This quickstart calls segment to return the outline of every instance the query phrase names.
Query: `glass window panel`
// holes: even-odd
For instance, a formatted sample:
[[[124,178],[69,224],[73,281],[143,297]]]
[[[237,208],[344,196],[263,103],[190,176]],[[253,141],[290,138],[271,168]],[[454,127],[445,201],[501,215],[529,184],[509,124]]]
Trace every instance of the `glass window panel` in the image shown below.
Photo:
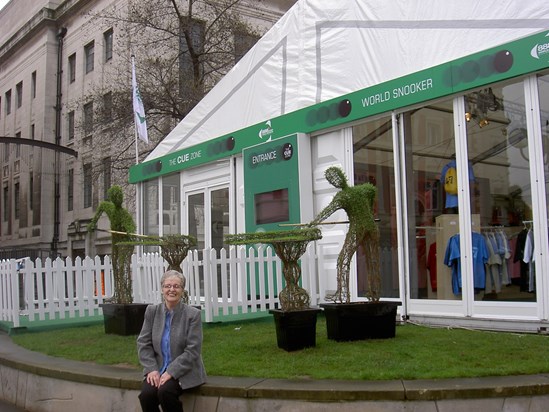
[[[181,234],[181,226],[180,217],[181,213],[180,190],[180,176],[178,173],[173,175],[166,176],[162,178],[163,196],[163,234]]]
[[[538,76],[538,81],[540,113],[540,118],[543,140],[544,162],[546,194],[547,198],[547,204],[549,204],[549,131],[549,73],[545,73]]]
[[[84,208],[92,207],[92,192],[93,188],[92,175],[92,163],[88,163],[83,166],[83,200]]]
[[[73,168],[68,170],[67,181],[67,209],[68,211],[72,211],[74,206],[74,172]]]
[[[69,140],[73,140],[74,139],[75,131],[75,113],[74,111],[70,111],[68,114],[68,138]]]
[[[113,55],[113,29],[110,29],[104,33],[104,61],[106,62],[112,59]]]
[[[103,95],[103,111],[104,121],[107,122],[112,122],[113,118],[113,97],[112,92],[109,92]]]
[[[19,220],[20,216],[20,185],[17,181],[14,185],[14,218]]]
[[[37,77],[37,73],[35,70],[31,75],[31,97],[32,99],[36,98],[36,87]]]
[[[71,55],[70,55],[68,59],[68,65],[69,69],[68,71],[69,79],[69,83],[73,83],[75,81],[76,73],[76,55],[75,53]]]
[[[546,204],[549,205],[549,72],[544,73],[539,75],[537,80],[539,95],[540,117],[542,137],[543,151],[544,178],[546,197]]]
[[[11,90],[8,90],[5,94],[5,109],[6,115],[9,115],[11,112]]]
[[[409,246],[410,288],[410,298],[415,299],[432,299],[451,300],[460,298],[459,293],[454,293],[451,268],[444,264],[444,256],[449,240],[458,230],[458,220],[457,195],[445,191],[445,181],[453,176],[453,172],[448,173],[449,167],[455,160],[455,145],[452,100],[444,100],[429,104],[401,115],[401,125],[404,134],[405,152],[406,197],[408,218],[408,229],[407,238]]]
[[[92,41],[84,47],[85,63],[85,72],[86,74],[94,70],[94,42]]]
[[[197,240],[197,244],[196,249],[201,250],[205,248],[205,233],[204,229],[205,227],[204,204],[204,193],[196,193],[188,196],[188,225],[189,235],[194,236]]]
[[[471,195],[471,211],[474,216],[480,216],[480,232],[488,250],[489,257],[485,269],[485,288],[475,288],[475,300],[520,301],[535,301],[535,285],[527,264],[522,261],[520,251],[523,246],[525,222],[532,220],[532,206],[524,91],[523,82],[510,82],[475,91],[465,96],[467,119],[467,136],[468,157],[474,173],[474,182]],[[476,280],[482,272],[475,266],[473,275]]]
[[[16,104],[17,108],[20,108],[22,106],[23,94],[23,82],[21,82],[16,85]]]
[[[84,136],[90,136],[93,132],[94,113],[93,110],[93,102],[89,102],[84,105],[83,122]]]
[[[9,209],[10,211],[9,204],[9,189],[7,185],[8,184],[4,184],[3,191],[3,222],[7,222],[9,218]]]
[[[229,233],[229,188],[218,189],[211,192],[211,237],[212,247],[218,251],[222,248],[228,249],[228,245],[224,241],[225,235]]]
[[[143,220],[143,232],[147,235],[159,235],[159,229],[158,190],[159,180],[144,181],[143,188],[144,197]]]
[[[353,127],[354,174],[353,185],[368,182],[372,183],[378,188],[375,215],[379,221],[381,250],[380,251],[382,283],[381,297],[399,297],[399,286],[397,244],[397,224],[395,190],[395,179],[391,117],[384,117],[379,119],[366,122]],[[357,284],[359,297],[366,297],[368,283],[365,268],[365,258],[363,250],[359,250],[357,254]]]
[[[103,158],[103,198],[105,201],[108,197],[108,191],[110,188],[112,184],[112,162],[111,157],[110,157]]]

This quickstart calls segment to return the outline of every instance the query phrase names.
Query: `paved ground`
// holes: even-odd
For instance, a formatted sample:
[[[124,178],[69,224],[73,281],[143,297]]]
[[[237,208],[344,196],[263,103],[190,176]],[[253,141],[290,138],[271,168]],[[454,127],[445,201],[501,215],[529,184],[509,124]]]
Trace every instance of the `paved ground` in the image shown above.
[[[0,400],[0,412],[25,412],[25,410],[17,407],[13,405],[2,400]]]

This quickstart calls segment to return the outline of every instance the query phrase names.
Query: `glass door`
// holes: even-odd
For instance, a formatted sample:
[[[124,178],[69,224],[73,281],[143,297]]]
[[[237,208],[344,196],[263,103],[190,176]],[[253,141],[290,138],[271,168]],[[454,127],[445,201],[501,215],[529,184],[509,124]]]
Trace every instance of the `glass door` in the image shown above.
[[[395,175],[392,120],[391,116],[386,116],[355,125],[352,130],[353,136],[353,158],[354,174],[352,182],[355,186],[362,183],[371,183],[377,187],[378,191],[375,207],[375,214],[380,232],[380,261],[382,277],[381,292],[381,298],[400,298],[398,259],[397,220],[395,186]],[[359,298],[366,298],[367,294],[368,284],[365,262],[367,257],[361,247],[357,252],[356,260],[357,294]]]
[[[196,249],[201,252],[205,247],[206,243],[205,222],[205,192],[197,192],[199,193],[188,194],[186,204],[187,216],[188,234],[195,237],[197,241]]]
[[[188,233],[197,238],[197,249],[200,251],[206,248],[213,248],[217,251],[227,247],[224,241],[224,235],[229,233],[229,191],[228,187],[223,187],[219,188],[211,188],[189,193],[187,195],[187,217]]]
[[[186,198],[187,223],[188,233],[197,239],[197,245],[194,250],[197,250],[199,260],[203,261],[204,257],[204,250],[215,249],[217,258],[222,248],[229,249],[225,243],[225,234],[229,234],[229,227],[230,223],[229,214],[230,205],[229,196],[229,186],[207,188],[187,193]],[[221,268],[218,264],[217,278],[209,280],[217,285],[218,296],[222,292],[224,283],[226,283],[227,290],[230,290],[228,280],[223,280]],[[203,266],[200,266],[200,273],[201,293],[204,294],[204,275]]]
[[[432,102],[401,114],[398,118],[404,142],[404,155],[406,193],[405,200],[406,204],[408,228],[406,241],[408,246],[409,295],[411,299],[426,299],[452,301],[462,301],[462,281],[459,269],[459,253],[455,250],[459,242],[459,226],[458,189],[456,157],[456,146],[453,116],[453,100],[446,100]]]
[[[474,279],[482,277],[482,284],[475,283],[474,299],[478,302],[536,302],[535,273],[528,263],[528,259],[524,259],[533,221],[532,210],[532,190],[530,178],[530,163],[528,153],[529,142],[526,121],[525,96],[523,81],[515,81],[474,91],[465,96],[467,128],[467,152],[470,163],[474,171],[474,183],[470,201],[472,214],[480,216],[480,228],[474,231],[479,238],[479,247],[484,243],[488,251],[483,274],[480,260],[473,270]]]

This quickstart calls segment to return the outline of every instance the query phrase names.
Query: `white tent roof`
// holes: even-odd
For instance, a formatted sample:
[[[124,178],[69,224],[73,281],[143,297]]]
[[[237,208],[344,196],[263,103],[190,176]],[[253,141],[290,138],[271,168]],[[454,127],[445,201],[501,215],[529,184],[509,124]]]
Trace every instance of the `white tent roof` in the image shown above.
[[[340,0],[332,2],[325,0],[299,0],[253,48],[169,134],[151,153],[146,160],[150,160],[308,106],[505,43],[549,28],[549,3],[541,0],[446,0]]]

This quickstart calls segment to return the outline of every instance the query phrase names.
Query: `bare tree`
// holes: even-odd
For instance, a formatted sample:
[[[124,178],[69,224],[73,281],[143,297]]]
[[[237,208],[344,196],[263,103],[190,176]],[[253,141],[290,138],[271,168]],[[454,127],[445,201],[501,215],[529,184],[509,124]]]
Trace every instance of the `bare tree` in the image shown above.
[[[100,161],[110,156],[113,184],[126,185],[128,168],[135,162],[134,135],[131,84],[131,55],[135,55],[139,88],[145,106],[150,142],[147,146],[140,143],[139,152],[141,160],[171,131],[259,38],[260,34],[272,23],[272,15],[262,14],[260,7],[262,0],[129,0],[122,6],[118,3],[92,16],[90,23],[114,28],[114,47],[116,58],[104,72],[101,83],[88,88],[86,95],[68,104],[70,110],[82,110],[93,102],[93,141],[85,143],[79,149],[80,153],[93,159],[93,173],[96,180],[104,172],[105,162]],[[75,125],[81,132],[90,127],[89,115]]]

